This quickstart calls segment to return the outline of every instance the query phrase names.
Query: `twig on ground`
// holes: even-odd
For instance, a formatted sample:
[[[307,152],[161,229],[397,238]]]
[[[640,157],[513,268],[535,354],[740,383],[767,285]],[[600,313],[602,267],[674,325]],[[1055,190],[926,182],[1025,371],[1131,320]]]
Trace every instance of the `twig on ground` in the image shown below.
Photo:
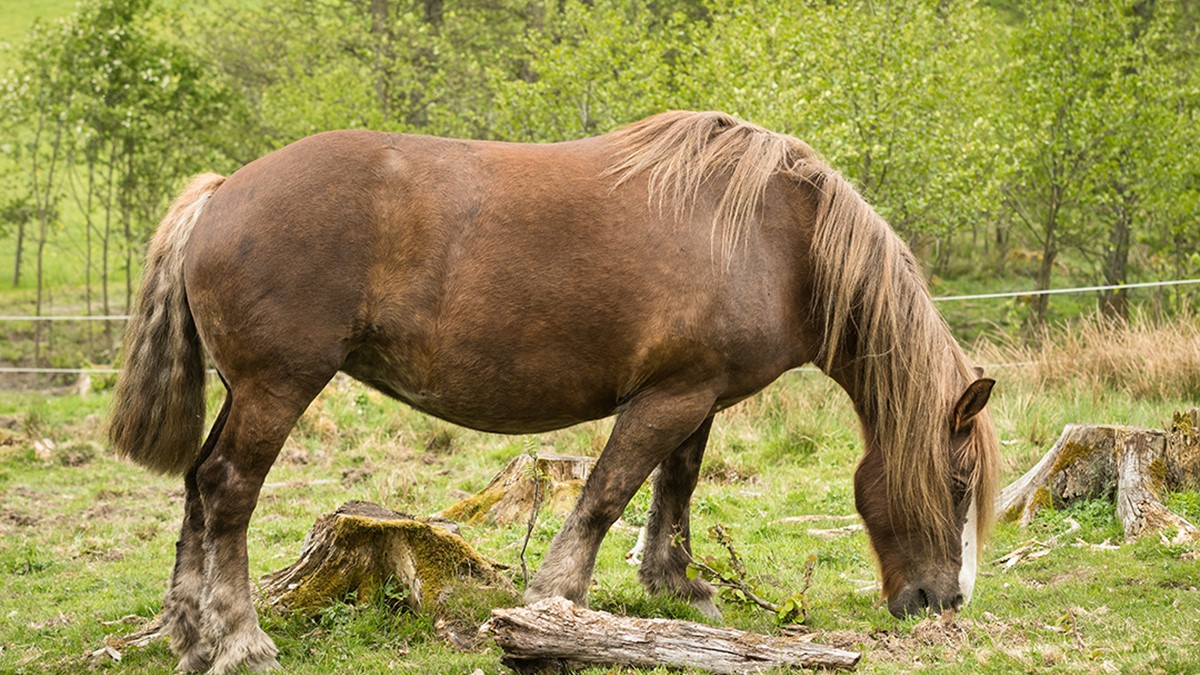
[[[821,529],[811,528],[807,530],[808,534],[814,536],[827,539],[832,539],[861,531],[865,528],[862,523],[857,523],[838,528],[826,529]]]
[[[522,571],[524,588],[529,588],[529,576],[527,567],[526,556],[527,547],[536,523],[537,517],[541,507],[542,497],[542,492],[541,488],[542,478],[539,473],[536,450],[532,448],[532,441],[527,441],[527,452],[533,459],[531,466],[532,478],[534,482],[534,502],[532,506],[530,516],[519,557]]]
[[[703,575],[712,585],[732,591],[735,598],[746,601],[775,614],[781,623],[802,623],[808,619],[809,611],[807,593],[811,586],[817,556],[810,553],[805,564],[803,586],[800,591],[784,599],[782,603],[777,604],[760,596],[748,580],[744,563],[734,547],[732,539],[724,526],[719,524],[709,528],[709,534],[727,551],[728,563],[710,557],[702,561],[689,554],[688,576]]]
[[[1007,554],[990,562],[994,564],[1003,564],[1006,570],[1022,562],[1036,559],[1049,554],[1059,543],[1060,539],[1068,537],[1079,531],[1081,527],[1079,523],[1072,518],[1067,518],[1068,530],[1052,537],[1043,542],[1036,539],[1028,540]]]
[[[860,516],[854,515],[813,514],[807,514],[803,515],[785,517],[773,522],[782,524],[789,523],[814,522],[825,521],[839,521],[858,520]]]

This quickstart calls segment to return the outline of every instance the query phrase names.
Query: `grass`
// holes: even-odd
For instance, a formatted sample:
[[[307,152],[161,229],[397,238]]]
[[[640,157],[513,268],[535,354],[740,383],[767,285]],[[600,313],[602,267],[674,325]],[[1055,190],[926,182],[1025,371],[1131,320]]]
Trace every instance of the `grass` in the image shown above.
[[[1195,548],[1165,545],[1153,536],[1126,544],[1109,502],[1090,502],[1044,511],[1028,530],[1001,523],[985,557],[990,561],[1033,537],[1043,541],[1066,529],[1068,516],[1083,526],[1076,536],[1085,543],[1119,542],[1116,551],[1064,542],[1044,556],[1007,569],[986,563],[974,599],[951,631],[917,619],[898,621],[876,605],[875,565],[862,532],[833,538],[817,537],[809,528],[834,528],[845,523],[781,523],[789,515],[854,513],[851,478],[861,445],[848,397],[819,373],[795,373],[718,418],[692,511],[698,555],[720,555],[719,546],[703,534],[715,523],[727,525],[758,586],[779,599],[801,587],[804,561],[811,552],[817,556],[809,622],[816,640],[865,652],[861,673],[897,673],[920,669],[954,673],[1059,670],[1065,672],[1183,672],[1195,669],[1194,646],[1200,637],[1196,563],[1181,557]],[[94,667],[136,673],[162,672],[175,664],[164,643],[128,651],[119,666],[105,656],[94,664],[84,655],[101,647],[106,635],[129,633],[157,611],[170,566],[183,493],[178,481],[156,477],[111,458],[97,440],[108,396],[8,392],[0,401],[0,672],[52,672]],[[268,479],[250,531],[251,569],[256,576],[292,563],[313,520],[350,499],[365,499],[409,513],[432,513],[482,488],[509,458],[532,447],[565,454],[595,454],[612,426],[609,420],[530,438],[474,433],[416,413],[348,380],[338,379],[311,407],[288,441]],[[315,617],[262,613],[264,628],[277,640],[287,672],[503,672],[496,647],[485,645],[475,652],[458,652],[439,640],[431,618],[399,610],[383,596],[359,606],[336,602]],[[1033,464],[1068,422],[1110,422],[1161,428],[1174,409],[1196,404],[1191,393],[1179,388],[1111,388],[1103,378],[1045,379],[1036,369],[1003,371],[992,405],[1001,436],[1005,483]],[[623,557],[635,540],[634,527],[617,527],[602,546],[590,599],[592,607],[624,614],[703,620],[685,604],[647,597]],[[464,526],[464,537],[485,555],[510,566],[519,586],[519,554],[525,526]],[[723,623],[748,630],[777,632],[774,617],[726,599]],[[464,596],[455,599],[460,616],[481,621],[492,604],[511,604],[516,598]],[[535,570],[560,522],[544,515],[532,536],[528,561]],[[1172,494],[1170,504],[1193,518],[1200,514],[1200,492]],[[644,489],[627,510],[626,522],[642,523],[650,499]]]

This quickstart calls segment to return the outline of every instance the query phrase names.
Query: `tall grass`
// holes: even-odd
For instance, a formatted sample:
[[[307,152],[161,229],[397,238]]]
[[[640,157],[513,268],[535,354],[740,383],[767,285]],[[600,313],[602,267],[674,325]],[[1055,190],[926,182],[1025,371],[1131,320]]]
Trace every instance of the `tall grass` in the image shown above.
[[[1200,318],[1182,317],[1169,321],[1154,321],[1141,317],[1131,321],[1116,320],[1096,314],[1046,329],[1035,342],[1021,343],[1013,341],[1000,345],[981,343],[976,350],[980,361],[1012,365],[1007,370],[1034,381],[1039,386],[1095,393],[1119,391],[1137,399],[1160,401],[1172,399],[1188,399],[1200,401]]]

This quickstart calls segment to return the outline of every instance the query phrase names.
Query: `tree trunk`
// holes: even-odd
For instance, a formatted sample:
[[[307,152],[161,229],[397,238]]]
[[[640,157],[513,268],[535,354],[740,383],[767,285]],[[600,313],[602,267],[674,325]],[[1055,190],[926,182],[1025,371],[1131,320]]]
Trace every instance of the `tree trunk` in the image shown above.
[[[112,233],[113,193],[115,186],[115,170],[117,147],[114,141],[110,146],[110,151],[107,165],[108,173],[108,180],[106,188],[104,226],[102,239],[101,266],[100,272],[103,313],[107,316],[112,316],[109,288],[109,277],[110,267],[109,256]],[[112,351],[114,344],[114,339],[111,321],[105,320],[104,325],[106,348]],[[130,312],[133,308],[127,308]]]
[[[519,673],[560,673],[570,669],[599,665],[642,667],[700,668],[715,673],[756,673],[784,667],[851,669],[857,664],[860,654],[796,639],[770,636],[676,620],[623,617],[579,607],[564,598],[546,598],[525,608],[493,610],[492,617],[479,631],[490,633],[505,653],[503,663]]]
[[[1042,256],[1035,282],[1035,290],[1049,290],[1051,282],[1053,267],[1058,252],[1052,236],[1043,249]],[[1034,327],[1040,327],[1045,324],[1049,300],[1049,295],[1041,294],[1034,297],[1032,307],[1031,321]]]
[[[391,115],[391,73],[394,56],[392,44],[393,35],[389,22],[390,0],[371,0],[370,7],[372,22],[372,34],[374,45],[375,92],[382,123],[388,125]]]
[[[90,317],[93,313],[93,266],[92,241],[94,225],[93,218],[93,200],[95,189],[95,157],[89,152],[87,159],[88,178],[87,183],[86,205],[84,207],[85,243],[85,302],[86,314]],[[94,339],[93,321],[85,321],[89,360],[96,358]]]
[[[1165,489],[1200,488],[1200,412],[1194,409],[1186,413],[1176,413],[1173,427],[1169,432],[1113,425],[1067,425],[1059,439],[1032,469],[1001,491],[996,504],[997,519],[1018,520],[1023,527],[1031,522],[1041,508],[1054,504],[1064,504],[1077,499],[1106,498],[1115,494],[1118,515],[1129,539],[1155,529],[1174,528],[1181,538],[1200,538],[1200,531],[1185,519],[1166,508],[1161,499]]]
[[[512,591],[511,583],[494,569],[493,565],[470,547],[457,532],[456,524],[438,519],[415,519],[368,502],[350,501],[333,513],[320,516],[307,536],[297,561],[288,567],[263,576],[260,581],[264,598],[272,606],[304,611],[311,611],[352,593],[361,601],[382,589],[389,581],[398,582],[405,591],[404,602],[416,610],[434,610],[442,604],[456,584],[463,582]]]
[[[1137,204],[1129,192],[1123,192],[1120,196],[1121,202],[1109,232],[1109,247],[1105,258],[1104,279],[1105,285],[1118,285],[1126,281],[1131,240],[1132,210]],[[1102,292],[1101,309],[1105,316],[1123,319],[1127,318],[1127,291],[1121,288]]]
[[[15,246],[15,256],[12,287],[15,288],[19,287],[21,272],[21,265],[23,244],[25,237],[25,229],[26,223],[20,220],[17,224],[17,236]]]
[[[120,198],[125,242],[124,258],[125,284],[125,303],[126,313],[132,311],[132,266],[135,243],[132,222],[134,209],[133,204],[133,196],[135,176],[134,170],[134,147],[132,137],[126,140],[125,154],[126,158],[126,174],[123,187],[124,193]]]
[[[36,303],[35,316],[42,316],[44,288],[44,249],[49,237],[50,221],[55,217],[53,203],[56,198],[54,192],[54,176],[60,153],[63,130],[63,122],[56,122],[54,139],[51,143],[49,161],[45,182],[40,188],[37,181],[39,173],[37,158],[40,149],[35,140],[33,167],[33,188],[38,225],[36,256]],[[41,347],[44,321],[35,321],[35,343],[34,366],[40,365],[42,360]],[[41,121],[39,121],[38,137],[41,133]]]

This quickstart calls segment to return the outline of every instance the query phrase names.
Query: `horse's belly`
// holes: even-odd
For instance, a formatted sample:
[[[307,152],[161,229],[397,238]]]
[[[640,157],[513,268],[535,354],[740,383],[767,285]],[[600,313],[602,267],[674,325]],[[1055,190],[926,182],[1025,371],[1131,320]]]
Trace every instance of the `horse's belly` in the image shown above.
[[[429,364],[424,368],[376,354],[357,352],[350,357],[342,369],[351,376],[423,412],[469,428],[496,433],[536,433],[561,428],[607,416],[617,408],[617,396],[606,376],[580,377],[578,368],[573,375],[562,375],[565,371],[554,366],[536,367],[531,358],[500,357],[449,359],[444,363]]]

